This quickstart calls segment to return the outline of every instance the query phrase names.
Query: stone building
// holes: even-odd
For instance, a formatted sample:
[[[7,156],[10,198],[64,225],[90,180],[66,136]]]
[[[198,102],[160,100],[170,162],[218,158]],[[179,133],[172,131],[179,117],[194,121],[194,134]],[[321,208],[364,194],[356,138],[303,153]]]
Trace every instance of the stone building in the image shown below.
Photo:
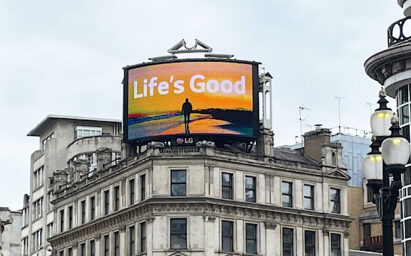
[[[340,144],[330,142],[329,129],[319,129],[306,135],[305,151],[273,148],[273,132],[264,129],[256,147],[247,153],[235,146],[218,146],[212,141],[201,141],[191,146],[172,146],[158,142],[151,142],[137,150],[123,143],[122,160],[118,165],[99,165],[96,172],[88,176],[75,176],[71,183],[65,176],[59,179],[62,183],[53,190],[54,226],[55,232],[49,240],[53,249],[53,255],[64,256],[79,255],[176,255],[295,255],[348,256],[349,248],[348,240],[350,219],[348,215],[347,181],[349,177],[343,164]]]
[[[398,4],[403,8],[403,12],[406,17],[399,20],[390,25],[387,32],[388,40],[388,48],[377,53],[366,60],[365,65],[365,70],[368,76],[377,81],[380,85],[384,87],[387,95],[395,99],[397,104],[396,108],[399,118],[399,123],[404,137],[410,140],[410,106],[411,100],[410,96],[411,76],[411,36],[408,25],[411,19],[411,0],[397,0]],[[411,255],[411,194],[409,193],[411,185],[411,169],[409,165],[403,176],[403,187],[400,194],[402,206],[402,211],[397,206],[396,218],[397,220],[396,225],[397,229],[403,230],[402,237],[396,240],[403,241],[404,255]],[[397,231],[400,236],[402,231]]]
[[[0,230],[0,255],[5,256],[14,256],[21,255],[21,247],[20,243],[21,239],[22,215],[22,211],[13,211],[6,207],[0,207],[0,222],[4,221],[9,223],[11,220],[11,224],[3,225],[4,230]]]
[[[66,182],[71,182],[79,177],[92,175],[94,170],[98,167],[98,154],[103,151],[107,162],[111,162],[120,157],[121,147],[121,121],[117,120],[55,115],[49,115],[27,134],[39,138],[39,149],[33,152],[31,157],[30,182],[30,194],[24,196],[23,217],[21,235],[21,241],[22,255],[36,255],[40,256],[51,255],[52,251],[47,239],[53,235],[55,227],[54,218],[51,202],[54,187],[60,183],[63,175]],[[68,170],[73,170],[68,176]]]

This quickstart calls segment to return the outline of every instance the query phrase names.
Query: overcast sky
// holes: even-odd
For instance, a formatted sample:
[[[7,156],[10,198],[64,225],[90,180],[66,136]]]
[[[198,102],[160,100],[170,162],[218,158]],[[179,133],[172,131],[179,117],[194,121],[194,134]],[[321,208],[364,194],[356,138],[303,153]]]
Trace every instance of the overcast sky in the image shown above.
[[[49,114],[58,114],[114,118],[120,119],[122,111],[122,66],[144,62],[150,57],[165,55],[167,49],[184,37],[190,47],[196,38],[211,46],[215,53],[229,53],[240,59],[259,61],[274,76],[273,89],[273,122],[276,146],[293,143],[300,130],[298,109],[301,105],[311,110],[303,113],[305,131],[315,124],[320,123],[327,127],[338,127],[338,102],[334,96],[344,97],[341,102],[341,125],[368,130],[370,109],[366,102],[376,103],[379,85],[365,75],[363,62],[373,54],[386,48],[386,29],[393,22],[403,17],[402,11],[395,1],[377,0],[327,0],[215,1],[13,1],[0,1],[0,112],[2,119],[0,127],[0,205],[14,209],[22,209],[23,195],[29,192],[30,153],[39,148],[38,138],[25,136],[31,129]]]

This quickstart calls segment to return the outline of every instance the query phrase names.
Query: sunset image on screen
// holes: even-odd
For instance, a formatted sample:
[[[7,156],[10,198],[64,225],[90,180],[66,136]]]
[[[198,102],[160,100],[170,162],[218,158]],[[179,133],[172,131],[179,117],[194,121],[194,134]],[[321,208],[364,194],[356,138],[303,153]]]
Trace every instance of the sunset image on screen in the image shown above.
[[[146,66],[130,69],[128,75],[128,139],[136,139],[148,137],[167,135],[223,134],[249,136],[253,136],[253,91],[252,64],[217,62],[180,62]]]

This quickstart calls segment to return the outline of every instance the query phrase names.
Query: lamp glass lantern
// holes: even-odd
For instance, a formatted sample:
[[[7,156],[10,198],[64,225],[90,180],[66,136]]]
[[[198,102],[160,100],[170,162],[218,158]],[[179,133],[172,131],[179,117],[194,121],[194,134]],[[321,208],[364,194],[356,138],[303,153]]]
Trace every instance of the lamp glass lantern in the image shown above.
[[[363,167],[364,177],[368,180],[378,179],[382,179],[383,173],[383,162],[381,154],[369,154],[364,158],[363,163]]]

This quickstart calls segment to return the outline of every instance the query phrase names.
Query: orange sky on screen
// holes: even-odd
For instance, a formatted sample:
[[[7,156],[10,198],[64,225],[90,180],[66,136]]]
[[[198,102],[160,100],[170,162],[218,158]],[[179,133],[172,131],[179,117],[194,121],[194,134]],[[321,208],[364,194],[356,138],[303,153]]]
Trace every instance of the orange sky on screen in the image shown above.
[[[129,114],[140,114],[151,115],[162,114],[170,112],[179,112],[186,98],[188,98],[192,105],[194,110],[211,108],[253,110],[252,68],[251,64],[219,62],[184,62],[182,63],[172,63],[148,66],[136,68],[129,70],[129,79],[128,83],[129,89]],[[197,73],[205,76],[205,81],[212,79],[220,81],[229,80],[233,82],[241,80],[241,76],[245,76],[245,94],[239,95],[235,93],[225,94],[220,91],[216,93],[193,93],[190,87],[190,78]],[[141,98],[134,99],[134,81],[138,81],[138,93],[142,93],[143,89],[144,79],[150,80],[154,76],[158,77],[157,84],[166,80],[169,84],[169,93],[165,95],[159,95],[156,87],[154,91],[154,95]],[[180,94],[174,94],[174,84],[175,80],[183,80],[184,92]],[[170,83],[170,76],[174,77],[173,82]]]

